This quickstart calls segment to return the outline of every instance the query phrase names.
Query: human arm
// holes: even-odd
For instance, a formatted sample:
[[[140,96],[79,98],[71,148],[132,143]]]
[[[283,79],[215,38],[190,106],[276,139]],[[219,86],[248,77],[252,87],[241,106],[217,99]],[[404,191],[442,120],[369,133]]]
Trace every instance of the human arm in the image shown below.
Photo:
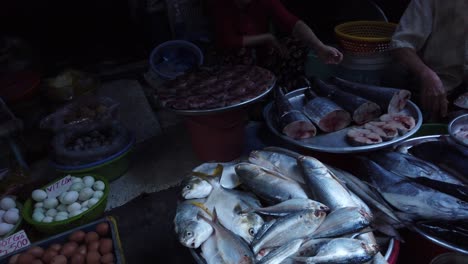
[[[307,24],[305,24],[302,20],[298,20],[295,25],[293,29],[292,35],[297,38],[303,41],[311,48],[316,52],[318,56],[324,63],[331,64],[336,64],[340,63],[343,58],[343,54],[335,48],[324,44],[317,37]]]

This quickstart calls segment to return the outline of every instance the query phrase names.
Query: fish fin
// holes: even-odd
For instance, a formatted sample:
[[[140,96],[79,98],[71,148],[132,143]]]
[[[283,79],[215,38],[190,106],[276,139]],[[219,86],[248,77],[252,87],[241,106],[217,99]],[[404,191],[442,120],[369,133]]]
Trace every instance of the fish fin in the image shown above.
[[[280,147],[272,146],[268,146],[270,147],[265,147],[264,150],[284,154],[297,159],[298,157],[302,156],[302,155],[296,152],[292,151],[291,150]]]
[[[273,175],[284,180],[288,180],[287,181],[298,183],[296,181],[292,180],[292,179],[285,176],[281,173],[277,171],[271,170],[258,165],[257,165],[260,169],[261,170],[265,172]]]
[[[233,209],[234,214],[239,215],[243,214],[243,210],[240,204],[239,203],[235,205]]]
[[[199,207],[201,209],[211,217],[213,218],[214,216],[210,211],[203,203],[199,202],[191,201],[190,203],[195,206]]]
[[[376,230],[373,228],[368,227],[366,228],[365,228],[356,233],[354,233],[354,234],[349,237],[351,238],[356,239],[357,236],[368,233],[374,232]]]

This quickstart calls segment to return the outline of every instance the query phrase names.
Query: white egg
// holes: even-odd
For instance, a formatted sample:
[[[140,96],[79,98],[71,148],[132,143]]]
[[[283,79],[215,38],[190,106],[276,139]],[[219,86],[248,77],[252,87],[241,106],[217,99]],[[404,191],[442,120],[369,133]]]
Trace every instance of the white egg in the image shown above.
[[[78,183],[73,183],[70,188],[71,191],[75,191],[80,192],[84,187],[85,189],[85,184],[82,182],[76,182]]]
[[[53,221],[53,218],[49,216],[47,216],[43,218],[42,221],[44,223],[49,223]]]
[[[0,218],[1,220],[6,212],[5,210],[0,210]]]
[[[62,192],[58,197],[58,199],[61,203],[63,199],[68,192],[66,191]]]
[[[48,210],[47,210],[45,214],[46,216],[55,217],[57,213],[57,210],[53,208]]]
[[[45,199],[43,203],[44,203],[44,208],[48,209],[55,208],[59,203],[57,199],[55,198],[49,198]]]
[[[58,215],[63,216],[69,217],[67,216],[69,215],[68,212],[58,212],[56,216],[60,216]]]
[[[78,177],[72,177],[72,183],[82,183],[83,182],[82,178]]]
[[[47,193],[45,191],[40,189],[37,189],[33,191],[31,195],[32,199],[37,202],[41,202],[45,200],[47,197]]]
[[[37,222],[42,222],[42,221],[45,217],[44,213],[40,212],[34,212],[32,216],[33,220]]]
[[[81,210],[75,210],[77,211],[72,212],[69,214],[69,218],[76,216],[82,213]]]
[[[99,200],[95,198],[90,198],[92,199],[88,200],[88,206],[91,207],[95,205],[97,203],[98,203]]]
[[[9,197],[4,197],[0,202],[0,207],[4,210],[8,210],[12,208],[15,208],[16,206],[15,200]]]
[[[71,213],[81,209],[81,205],[78,203],[76,202],[71,204],[67,207],[67,211],[71,214]]]
[[[82,189],[79,194],[79,200],[81,201],[85,201],[89,199],[93,196],[94,192],[90,187],[85,187],[87,188]]]
[[[14,225],[7,223],[0,223],[0,236],[2,236],[6,234],[12,230],[14,226]]]
[[[82,207],[80,210],[83,212],[87,211],[89,208],[87,207]]]
[[[103,181],[96,181],[93,185],[93,189],[97,191],[103,191],[105,189],[105,185]]]
[[[15,224],[17,223],[19,219],[19,215],[18,212],[12,211],[11,212],[11,209],[4,214],[3,218],[4,222],[11,224]]]
[[[35,203],[34,207],[37,208],[41,208],[45,205],[44,204],[43,202],[39,202]]]
[[[89,201],[90,200],[85,200],[87,201],[83,201],[81,204],[81,207],[88,207]]]
[[[68,219],[68,216],[61,215],[57,215],[54,217],[54,221],[62,221]]]
[[[19,209],[17,208],[12,208],[7,211],[12,211],[18,213],[19,215]]]
[[[95,191],[93,195],[93,198],[101,199],[103,197],[104,193],[101,191]]]
[[[90,176],[85,176],[84,178],[83,176],[83,181],[86,187],[92,187],[95,182],[95,181],[94,177]]]
[[[45,214],[45,209],[41,207],[42,208],[35,208],[33,212],[36,213],[37,212],[41,212],[39,213]]]
[[[67,210],[67,205],[63,204],[59,204],[56,209],[57,209],[58,212],[66,212]]]
[[[75,191],[70,191],[65,195],[61,201],[64,204],[69,205],[77,201],[79,196],[79,193]]]

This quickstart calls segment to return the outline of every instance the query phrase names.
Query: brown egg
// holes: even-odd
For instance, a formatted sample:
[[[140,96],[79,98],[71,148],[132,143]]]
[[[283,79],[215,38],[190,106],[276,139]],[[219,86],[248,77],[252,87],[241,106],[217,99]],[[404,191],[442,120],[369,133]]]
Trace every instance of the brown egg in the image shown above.
[[[36,259],[32,261],[31,264],[44,264],[44,262],[43,261],[39,259]]]
[[[84,240],[86,233],[80,230],[81,231],[76,231],[72,233],[69,237],[69,240],[72,241],[77,242],[75,243],[80,243]]]
[[[85,262],[85,260],[86,256],[82,254],[78,253],[74,253],[76,254],[71,257],[71,262],[69,263],[74,264],[84,264]]]
[[[88,252],[88,253],[86,257],[86,263],[89,264],[99,264],[100,262],[101,255],[96,251],[92,251],[94,252]]]
[[[19,255],[20,254],[17,254],[13,255],[13,256],[9,258],[9,260],[8,264],[17,264],[18,259]]]
[[[53,257],[50,263],[51,264],[67,264],[67,258],[63,255],[55,255],[57,256]]]
[[[82,254],[82,255],[86,255],[87,253],[87,246],[84,244],[83,244],[79,246],[76,252]]]
[[[78,244],[75,242],[71,241],[64,244],[60,252],[60,254],[65,256],[66,257],[70,257],[74,254],[78,247]]]
[[[85,241],[86,243],[90,243],[90,242],[99,240],[99,236],[96,232],[92,231],[90,232],[88,232],[85,236]]]
[[[49,245],[49,248],[54,250],[58,252],[61,250],[62,245],[57,243],[54,244],[53,243],[50,247]]]
[[[47,263],[51,263],[50,262],[56,255],[58,255],[58,251],[55,250],[49,247],[49,249],[47,249],[44,253],[42,257],[43,262]]]
[[[27,250],[27,254],[28,253],[36,257],[37,258],[41,258],[44,253],[44,249],[40,247],[36,246],[34,246]]]
[[[27,253],[23,253],[19,255],[17,262],[17,264],[28,264],[32,263],[32,261],[36,258],[32,255]]]
[[[112,239],[106,238],[100,240],[99,251],[102,255],[104,255],[112,252],[113,247],[113,243]]]
[[[111,253],[110,253],[103,255],[101,258],[101,262],[106,264],[113,263],[114,261],[114,255]]]
[[[88,252],[98,251],[100,246],[100,242],[98,241],[93,241],[89,243],[87,248]]]
[[[109,227],[108,223],[104,222],[105,223],[101,223],[96,226],[96,232],[101,236],[107,236],[109,231]]]

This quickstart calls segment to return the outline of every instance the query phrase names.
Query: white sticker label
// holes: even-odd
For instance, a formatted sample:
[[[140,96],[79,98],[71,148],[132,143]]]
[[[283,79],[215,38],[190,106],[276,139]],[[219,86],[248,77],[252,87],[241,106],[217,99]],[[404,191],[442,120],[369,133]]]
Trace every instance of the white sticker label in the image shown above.
[[[24,230],[22,230],[2,240],[0,240],[0,256],[3,256],[14,252],[22,248],[26,247],[30,245],[30,242]]]
[[[47,197],[49,198],[53,198],[57,197],[63,192],[68,190],[72,184],[72,179],[70,175],[67,176],[61,179],[47,187],[46,186]]]

